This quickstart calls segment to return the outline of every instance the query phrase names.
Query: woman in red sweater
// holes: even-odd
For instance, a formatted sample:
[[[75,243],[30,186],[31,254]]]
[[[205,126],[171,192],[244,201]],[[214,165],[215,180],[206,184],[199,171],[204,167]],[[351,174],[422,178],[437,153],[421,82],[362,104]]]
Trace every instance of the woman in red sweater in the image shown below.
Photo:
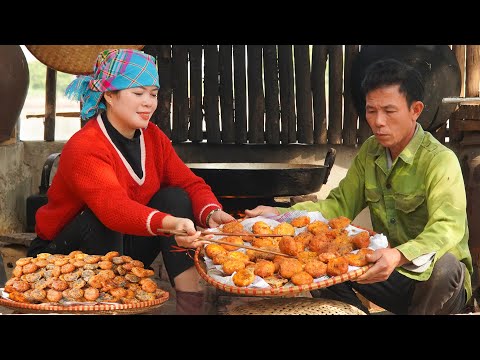
[[[81,118],[91,120],[66,143],[62,151],[57,172],[48,191],[48,203],[36,212],[36,229],[37,237],[30,246],[28,256],[35,256],[42,252],[67,254],[76,249],[91,254],[103,254],[114,250],[143,262],[148,268],[161,251],[170,280],[176,291],[177,313],[202,313],[203,293],[196,270],[189,252],[172,252],[172,244],[187,248],[196,248],[204,243],[198,240],[200,233],[194,226],[213,227],[234,220],[232,216],[222,211],[222,207],[204,180],[193,173],[177,155],[168,137],[154,124],[149,121],[157,106],[157,95],[159,87],[158,73],[153,57],[140,51],[127,49],[116,49],[103,51],[98,57],[92,75],[77,77],[67,89],[67,95],[82,102]],[[186,231],[188,235],[172,237],[158,232],[159,228]]]

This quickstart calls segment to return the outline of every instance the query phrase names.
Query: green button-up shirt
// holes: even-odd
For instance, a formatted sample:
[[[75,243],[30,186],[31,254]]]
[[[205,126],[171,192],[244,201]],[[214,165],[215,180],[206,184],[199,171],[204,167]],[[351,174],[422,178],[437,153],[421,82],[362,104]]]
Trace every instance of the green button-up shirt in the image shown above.
[[[294,205],[291,209],[300,210],[319,211],[327,218],[343,216],[353,219],[368,205],[374,230],[387,236],[390,246],[396,248],[410,261],[422,255],[435,252],[435,256],[431,264],[425,271],[420,273],[409,271],[401,267],[397,268],[399,272],[410,278],[420,281],[427,280],[430,276],[435,262],[448,251],[466,265],[465,287],[468,299],[472,296],[471,277],[473,271],[472,260],[468,245],[469,236],[466,211],[466,195],[463,177],[459,162],[455,153],[439,142],[418,124],[418,129],[408,145],[393,162],[392,166],[388,168],[385,148],[372,136],[361,147],[346,175],[335,189],[331,191],[325,200],[317,202],[305,202]],[[281,213],[290,209],[278,208]]]

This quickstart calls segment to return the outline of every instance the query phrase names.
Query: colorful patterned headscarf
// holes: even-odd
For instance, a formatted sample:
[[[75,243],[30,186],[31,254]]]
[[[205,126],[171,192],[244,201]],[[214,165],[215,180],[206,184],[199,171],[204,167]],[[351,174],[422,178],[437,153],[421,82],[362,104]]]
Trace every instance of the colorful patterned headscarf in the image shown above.
[[[83,102],[80,117],[85,120],[94,117],[100,109],[106,109],[105,105],[101,101],[104,91],[111,91],[144,86],[159,86],[158,72],[156,66],[154,57],[141,51],[130,49],[111,49],[102,51],[97,58],[92,75],[78,77],[66,88],[66,96],[71,99]]]

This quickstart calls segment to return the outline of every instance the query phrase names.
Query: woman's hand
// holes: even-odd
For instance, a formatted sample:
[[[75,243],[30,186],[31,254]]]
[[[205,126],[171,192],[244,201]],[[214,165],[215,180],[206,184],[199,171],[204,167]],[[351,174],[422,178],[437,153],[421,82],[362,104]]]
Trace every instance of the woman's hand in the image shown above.
[[[209,243],[204,240],[197,240],[201,236],[201,232],[196,230],[195,225],[192,220],[187,218],[183,218],[175,217],[169,215],[164,218],[163,223],[163,227],[166,229],[173,230],[182,231],[187,233],[187,235],[175,235],[175,239],[178,245],[182,247],[189,248],[196,248],[200,246]],[[205,237],[211,237],[210,235]]]
[[[371,254],[366,254],[366,260],[369,262],[373,262],[374,264],[367,272],[358,277],[355,281],[361,284],[367,284],[379,282],[387,280],[392,272],[398,267],[408,262],[401,252],[394,248],[386,248],[382,249],[378,249]]]
[[[255,208],[251,210],[247,209],[245,210],[245,214],[247,218],[255,217],[258,216],[279,215],[280,215],[280,213],[275,207],[260,205]]]
[[[228,223],[236,220],[233,216],[227,213],[222,210],[216,210],[218,211],[213,211],[211,216],[209,217],[207,227],[211,228],[215,228],[221,225],[222,224]]]

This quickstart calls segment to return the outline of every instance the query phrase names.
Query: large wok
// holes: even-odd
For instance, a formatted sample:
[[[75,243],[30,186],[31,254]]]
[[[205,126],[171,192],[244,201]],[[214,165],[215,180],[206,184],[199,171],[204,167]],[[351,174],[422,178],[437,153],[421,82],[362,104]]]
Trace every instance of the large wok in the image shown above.
[[[186,164],[195,174],[203,178],[211,187],[215,195],[221,197],[270,197],[303,195],[318,192],[327,181],[335,160],[336,149],[330,148],[322,165],[279,163],[190,163]]]
[[[425,84],[424,109],[418,121],[426,131],[434,131],[443,125],[455,109],[456,104],[442,104],[442,98],[459,96],[461,88],[461,76],[459,64],[453,52],[448,45],[362,45],[360,52],[352,64],[351,77],[353,101],[357,111],[364,119],[365,105],[360,88],[367,67],[375,61],[386,58],[393,58],[405,62],[418,70],[424,79]]]

